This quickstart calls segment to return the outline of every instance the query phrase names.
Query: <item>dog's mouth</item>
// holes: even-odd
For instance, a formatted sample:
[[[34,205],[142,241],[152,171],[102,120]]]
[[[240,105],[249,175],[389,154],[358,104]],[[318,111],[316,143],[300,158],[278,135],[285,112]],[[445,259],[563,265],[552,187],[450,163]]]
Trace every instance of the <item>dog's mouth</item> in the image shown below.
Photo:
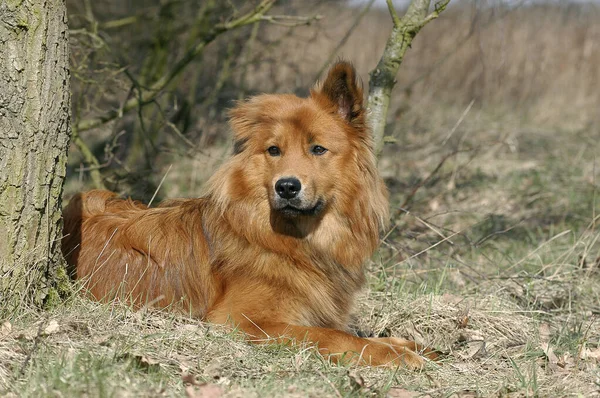
[[[319,199],[314,206],[310,207],[301,207],[291,203],[289,201],[276,209],[274,209],[285,217],[292,218],[300,216],[317,216],[322,212],[325,207],[325,202]]]

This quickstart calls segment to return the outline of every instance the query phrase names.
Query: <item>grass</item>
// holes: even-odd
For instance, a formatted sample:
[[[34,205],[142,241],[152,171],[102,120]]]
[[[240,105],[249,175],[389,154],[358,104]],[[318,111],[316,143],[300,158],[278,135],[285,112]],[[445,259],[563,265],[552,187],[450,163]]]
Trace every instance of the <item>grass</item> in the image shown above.
[[[393,224],[368,267],[368,287],[356,303],[355,327],[368,333],[412,338],[448,353],[440,364],[428,364],[424,372],[333,366],[308,350],[276,346],[251,346],[238,336],[218,327],[164,311],[149,310],[136,312],[119,303],[99,304],[77,295],[65,303],[42,313],[26,308],[7,316],[0,302],[0,396],[24,397],[221,396],[309,396],[472,397],[479,396],[526,397],[600,396],[600,218],[598,163],[598,42],[597,5],[535,5],[510,11],[473,3],[473,8],[461,6],[447,12],[419,34],[402,67],[391,109],[389,132],[397,141],[387,146],[379,165],[390,191]],[[298,28],[291,36],[285,28],[264,25],[253,53],[246,92],[305,90],[314,82],[316,72],[353,20],[353,10],[342,10],[325,2],[314,9],[325,16],[323,25]],[[150,160],[154,171],[125,169],[140,177],[141,195],[151,195],[169,169],[160,193],[161,197],[196,196],[203,182],[218,166],[229,149],[222,146],[223,108],[198,111],[189,138],[195,141],[201,132],[200,148],[179,148],[163,133],[164,151]],[[386,11],[370,12],[338,55],[353,60],[366,84],[389,32],[371,28],[391,25]],[[74,91],[95,104],[91,110],[115,107],[129,91],[130,80],[111,72],[109,88],[121,94],[91,96],[75,84]],[[102,127],[86,137],[100,148],[107,144],[101,139],[124,129],[130,137],[132,119]],[[220,95],[219,107],[239,95],[238,76],[234,76]],[[199,86],[211,90],[216,76],[206,67],[188,72],[198,74]],[[88,187],[83,174],[69,176],[66,195]],[[219,64],[218,47],[207,50],[205,61]],[[186,98],[187,84],[177,91]],[[76,170],[79,161],[73,156],[70,161]],[[98,81],[99,71],[91,70],[92,77]],[[126,141],[118,152],[128,152]]]
[[[406,134],[386,150],[380,166],[390,188],[395,223],[368,268],[369,287],[357,302],[355,327],[375,335],[404,336],[438,348],[449,355],[439,364],[429,364],[423,372],[332,366],[307,349],[293,349],[283,346],[250,346],[237,335],[190,318],[156,310],[136,312],[119,303],[99,304],[78,295],[63,305],[42,313],[26,309],[4,321],[0,334],[0,395],[13,396],[317,396],[524,396],[592,396],[600,394],[600,329],[597,318],[600,313],[600,280],[597,183],[594,152],[576,130],[539,131],[507,122],[505,127],[492,131],[484,109],[475,109],[456,130],[458,140],[441,145],[460,110],[433,112],[439,127],[424,134],[409,134],[426,128],[407,117],[395,129]],[[165,189],[174,190],[191,177],[175,170]],[[435,175],[429,175],[442,158],[459,147],[466,150],[448,158]],[[398,209],[414,186],[420,186],[405,209]]]

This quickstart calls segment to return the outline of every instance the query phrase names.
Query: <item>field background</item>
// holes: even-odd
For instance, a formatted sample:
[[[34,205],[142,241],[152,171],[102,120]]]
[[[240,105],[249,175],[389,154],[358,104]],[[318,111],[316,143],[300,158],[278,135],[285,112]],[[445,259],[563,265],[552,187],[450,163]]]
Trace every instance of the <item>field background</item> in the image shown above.
[[[440,364],[429,364],[423,372],[332,366],[309,351],[276,346],[256,347],[218,327],[181,316],[149,309],[135,312],[121,304],[97,304],[77,294],[67,302],[42,313],[24,308],[16,313],[2,313],[0,329],[0,396],[62,397],[187,396],[191,397],[248,396],[534,397],[600,396],[600,277],[598,144],[600,137],[600,10],[598,3],[470,1],[453,1],[453,6],[419,33],[401,66],[388,119],[387,142],[379,166],[391,193],[392,225],[368,267],[369,285],[357,302],[355,327],[363,332],[411,338],[449,353]],[[309,17],[310,25],[290,27],[262,22],[257,28],[249,27],[220,36],[152,103],[79,135],[98,162],[107,187],[142,200],[201,195],[202,185],[231,151],[226,111],[239,99],[262,92],[291,92],[305,96],[330,61],[339,57],[353,61],[368,88],[368,74],[376,65],[392,25],[387,10],[374,6],[359,20],[364,4],[330,1],[284,2],[270,13]],[[168,71],[201,29],[249,7],[241,2],[221,2],[207,19],[198,19],[207,1],[68,1],[72,49],[73,125],[113,110]],[[73,145],[65,197],[93,186],[81,149]]]

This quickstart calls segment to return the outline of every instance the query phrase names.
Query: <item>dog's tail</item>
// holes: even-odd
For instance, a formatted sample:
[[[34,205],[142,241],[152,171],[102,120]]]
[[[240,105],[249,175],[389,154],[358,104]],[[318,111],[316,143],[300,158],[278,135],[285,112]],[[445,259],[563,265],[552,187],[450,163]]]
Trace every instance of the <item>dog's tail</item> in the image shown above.
[[[118,195],[113,192],[105,190],[93,190],[86,192],[82,192],[75,194],[63,211],[64,225],[64,231],[65,233],[71,230],[73,223],[78,223],[82,220],[105,212],[108,201],[117,197]]]
[[[73,275],[81,243],[81,230],[83,221],[88,218],[106,211],[107,203],[117,197],[117,194],[104,190],[93,190],[87,192],[77,193],[70,201],[63,211],[63,225],[62,250],[65,259],[69,265],[69,272]]]

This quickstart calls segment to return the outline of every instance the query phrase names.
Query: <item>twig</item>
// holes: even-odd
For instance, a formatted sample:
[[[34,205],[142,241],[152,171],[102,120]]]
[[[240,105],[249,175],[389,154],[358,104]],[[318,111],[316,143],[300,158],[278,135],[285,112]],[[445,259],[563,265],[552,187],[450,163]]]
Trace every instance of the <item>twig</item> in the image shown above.
[[[394,27],[399,27],[402,23],[397,13],[391,0],[386,0],[388,10],[392,19]],[[429,6],[428,4],[427,7]]]
[[[166,121],[165,124],[173,130],[177,136],[185,142],[190,148],[194,149],[196,148],[196,144],[195,144],[188,139],[179,129],[175,124],[169,121]]]
[[[166,178],[172,167],[172,164],[171,164],[165,173],[160,182],[154,193],[147,206],[150,207],[152,204],[154,200]]]
[[[411,213],[408,209],[400,208],[398,209],[412,216],[431,230],[440,237],[444,239],[448,239],[445,235],[441,233],[441,231],[432,224],[423,219],[415,214]],[[448,240],[451,245],[455,245],[452,241]]]
[[[477,17],[475,17],[468,32],[460,39],[456,41],[457,45],[447,51],[443,54],[427,69],[411,81],[400,88],[401,91],[409,90],[415,86],[415,85],[429,76],[439,67],[451,58],[452,55],[459,54],[460,49],[467,44],[476,31],[476,25]],[[491,19],[484,24],[479,24],[479,30],[486,29],[504,18],[513,10],[523,5],[523,0],[521,2],[506,10],[495,18]]]
[[[450,241],[450,239],[457,235],[459,235],[463,233],[467,228],[463,228],[462,230],[453,233],[447,237],[444,238],[430,246],[407,258],[402,260],[397,264],[401,264],[412,259],[417,257],[426,252],[447,241]]]
[[[444,156],[434,169],[430,172],[428,176],[416,185],[415,185],[411,191],[407,196],[404,201],[400,206],[401,209],[404,209],[411,202],[417,191],[434,177],[442,167],[448,159],[462,152],[467,152],[470,150],[456,150],[451,152]]]
[[[121,18],[116,20],[108,21],[101,23],[100,26],[102,29],[106,29],[121,28],[121,27],[136,23],[138,21],[138,17],[136,16],[128,16],[130,17]]]
[[[469,104],[455,124],[447,136],[446,136],[441,145],[444,146],[451,137],[453,135],[464,119],[469,112],[475,101],[473,98]]]
[[[293,27],[306,25],[310,25],[314,21],[321,20],[322,16],[317,14],[311,17],[296,16],[280,15],[274,15],[262,16],[261,20],[274,24],[289,27]],[[282,22],[284,21],[291,21],[289,22]]]
[[[537,248],[527,254],[518,261],[509,267],[504,270],[503,270],[502,274],[505,275],[511,270],[518,266],[522,263],[528,258],[532,255],[536,253],[544,247],[553,241],[563,236],[572,232],[572,231],[568,229],[559,233],[548,240],[539,245]]]

